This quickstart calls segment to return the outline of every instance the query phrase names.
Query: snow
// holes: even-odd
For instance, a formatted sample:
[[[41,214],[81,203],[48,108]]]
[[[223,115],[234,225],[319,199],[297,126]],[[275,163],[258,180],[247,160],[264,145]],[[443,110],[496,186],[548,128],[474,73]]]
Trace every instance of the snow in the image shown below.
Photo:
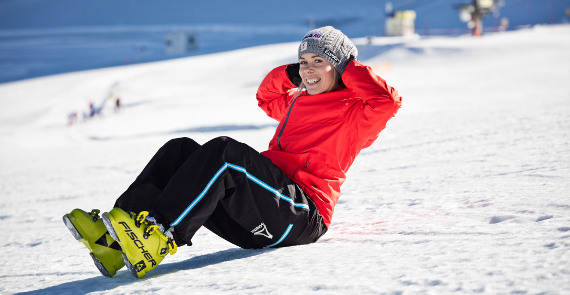
[[[382,38],[356,40],[366,62],[403,95],[405,104],[374,145],[362,152],[350,170],[328,234],[315,244],[277,249],[241,250],[205,230],[198,231],[192,247],[182,247],[142,280],[135,279],[123,268],[113,279],[100,276],[83,245],[75,241],[61,221],[62,215],[75,208],[108,210],[159,147],[170,138],[186,136],[202,142],[225,134],[263,151],[277,125],[256,106],[255,91],[262,78],[272,67],[296,60],[296,43],[278,44],[181,59],[51,76],[0,85],[0,221],[6,235],[0,243],[0,294],[179,294],[401,294],[405,293],[570,294],[570,135],[570,54],[570,25],[556,25],[487,35],[481,38],[460,37]],[[66,115],[73,110],[85,111],[89,100],[98,103],[111,93],[121,97],[125,107],[116,113],[109,102],[101,116],[66,127]]]

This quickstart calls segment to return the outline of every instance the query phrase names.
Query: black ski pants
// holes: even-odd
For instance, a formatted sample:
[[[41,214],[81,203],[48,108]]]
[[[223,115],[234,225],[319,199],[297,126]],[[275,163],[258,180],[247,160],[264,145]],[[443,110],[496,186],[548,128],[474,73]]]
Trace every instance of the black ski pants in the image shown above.
[[[326,232],[326,227],[312,200],[302,191],[300,187],[268,159],[247,145],[227,137],[218,137],[202,145],[189,138],[179,138],[171,140],[161,147],[132,184],[116,201],[115,206],[130,212],[148,211],[166,228],[173,228],[173,235],[178,245],[191,244],[191,239],[199,228],[203,226],[230,242],[242,248],[278,247],[305,244],[314,242]]]

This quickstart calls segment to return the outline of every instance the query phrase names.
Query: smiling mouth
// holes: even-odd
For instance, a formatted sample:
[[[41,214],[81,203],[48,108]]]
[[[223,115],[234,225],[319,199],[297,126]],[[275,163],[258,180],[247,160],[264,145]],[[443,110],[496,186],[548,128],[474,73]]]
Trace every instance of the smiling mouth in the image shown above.
[[[312,79],[306,79],[306,84],[307,86],[311,86],[316,84],[321,81],[319,80],[321,79],[314,78],[310,78]]]

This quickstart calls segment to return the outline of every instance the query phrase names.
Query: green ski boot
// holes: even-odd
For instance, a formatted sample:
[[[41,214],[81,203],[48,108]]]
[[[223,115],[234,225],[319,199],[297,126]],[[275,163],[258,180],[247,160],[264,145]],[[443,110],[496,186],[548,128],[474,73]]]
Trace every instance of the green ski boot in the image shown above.
[[[119,245],[109,234],[102,220],[98,215],[100,211],[95,209],[88,213],[80,209],[75,209],[63,216],[63,221],[74,237],[85,245],[90,252],[90,255],[99,271],[105,276],[110,277],[114,276],[118,270],[125,265],[122,258],[122,252]]]
[[[172,237],[165,234],[162,227],[151,218],[147,218],[149,212],[143,211],[137,214],[133,213],[128,213],[119,208],[114,208],[109,212],[103,213],[102,218],[105,225],[109,233],[119,244],[123,252],[123,258],[125,263],[133,275],[138,278],[142,278],[145,274],[155,268],[164,258],[168,254],[174,254],[178,248]]]

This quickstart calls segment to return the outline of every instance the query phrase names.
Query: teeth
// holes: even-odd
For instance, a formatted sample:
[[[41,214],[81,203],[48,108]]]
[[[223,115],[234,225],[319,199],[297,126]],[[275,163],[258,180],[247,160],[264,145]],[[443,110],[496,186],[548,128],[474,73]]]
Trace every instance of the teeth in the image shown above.
[[[318,79],[308,79],[307,82],[307,84],[314,84],[318,82],[320,80]]]

